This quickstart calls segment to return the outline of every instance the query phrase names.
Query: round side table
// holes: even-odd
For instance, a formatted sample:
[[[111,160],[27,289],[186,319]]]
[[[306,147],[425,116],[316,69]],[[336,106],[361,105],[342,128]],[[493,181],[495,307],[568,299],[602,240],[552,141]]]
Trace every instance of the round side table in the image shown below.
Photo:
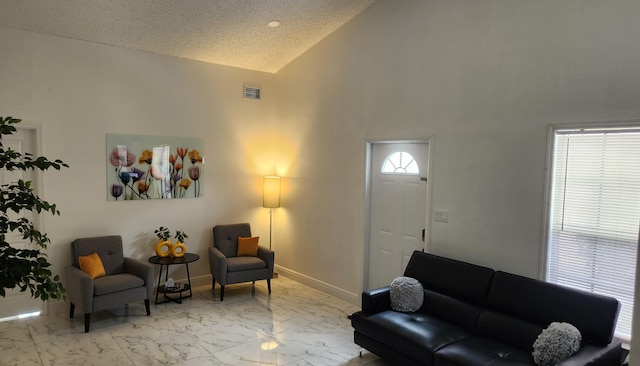
[[[189,268],[188,264],[199,260],[199,255],[191,253],[185,253],[185,255],[181,257],[165,257],[153,256],[148,259],[149,263],[160,265],[160,268],[158,280],[158,284],[156,294],[155,304],[161,304],[170,301],[182,303],[182,299],[187,298],[192,296]],[[165,285],[160,285],[163,267],[166,266],[165,273],[165,284],[168,278],[169,265],[179,265],[183,263],[186,267],[188,284],[181,284],[180,286],[168,287]],[[161,292],[163,294],[164,300],[159,302],[158,297]],[[167,294],[178,294],[178,298],[168,296]],[[189,295],[183,296],[181,293],[189,291]]]

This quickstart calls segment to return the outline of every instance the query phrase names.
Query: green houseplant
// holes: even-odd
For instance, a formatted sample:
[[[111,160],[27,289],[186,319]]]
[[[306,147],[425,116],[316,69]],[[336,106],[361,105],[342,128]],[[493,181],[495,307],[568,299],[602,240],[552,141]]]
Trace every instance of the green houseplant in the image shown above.
[[[185,241],[183,240],[188,238],[187,234],[183,231],[179,230],[176,230],[176,232],[175,237],[178,242],[183,242]]]
[[[154,232],[160,241],[167,241],[169,238],[171,234],[169,229],[162,226],[157,229]]]
[[[184,243],[182,242],[187,238],[188,238],[187,234],[183,231],[179,230],[176,230],[176,232],[175,237],[177,241],[172,247],[172,255],[175,257],[181,257],[185,255],[186,251],[186,247]]]
[[[58,275],[53,275],[45,252],[40,250],[46,249],[50,241],[46,234],[39,231],[35,224],[20,214],[26,211],[30,211],[39,214],[43,212],[49,212],[53,215],[60,215],[55,205],[43,200],[34,193],[31,181],[17,180],[19,181],[0,185],[0,296],[6,297],[6,290],[18,288],[22,291],[30,290],[32,297],[44,300],[65,298],[65,290]],[[69,166],[60,160],[51,161],[42,156],[36,157],[29,153],[22,154],[4,146],[1,137],[13,134],[16,130],[15,125],[22,120],[11,117],[0,117],[0,170],[14,171],[19,170],[25,171],[37,169],[43,171],[52,168],[57,170]],[[34,249],[20,249],[10,246],[8,234],[20,234],[23,239],[34,245]]]

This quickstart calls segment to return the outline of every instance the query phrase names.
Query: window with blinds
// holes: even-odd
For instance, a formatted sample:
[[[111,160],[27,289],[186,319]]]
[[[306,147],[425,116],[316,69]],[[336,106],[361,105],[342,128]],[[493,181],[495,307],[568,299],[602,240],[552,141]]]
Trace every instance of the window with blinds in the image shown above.
[[[555,130],[553,136],[553,152],[548,230],[547,281],[594,293],[615,297],[622,305],[615,334],[622,339],[630,340],[631,334],[636,260],[640,220],[640,129],[605,129]]]

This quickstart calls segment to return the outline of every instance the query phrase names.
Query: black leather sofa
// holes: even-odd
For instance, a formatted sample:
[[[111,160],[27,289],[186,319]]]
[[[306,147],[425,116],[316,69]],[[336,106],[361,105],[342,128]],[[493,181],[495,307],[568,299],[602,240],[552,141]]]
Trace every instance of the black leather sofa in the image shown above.
[[[416,313],[393,312],[390,305],[390,287],[366,291],[362,295],[362,310],[351,315],[355,343],[395,365],[427,365],[443,366],[466,365],[480,366],[535,365],[532,355],[534,342],[543,329],[553,322],[568,322],[580,330],[582,337],[582,346],[578,352],[559,364],[564,366],[605,365],[620,365],[622,356],[621,341],[612,339],[620,305],[616,299],[578,291],[541,281],[417,251],[412,256],[405,270],[405,276],[417,279],[424,287],[424,303]]]

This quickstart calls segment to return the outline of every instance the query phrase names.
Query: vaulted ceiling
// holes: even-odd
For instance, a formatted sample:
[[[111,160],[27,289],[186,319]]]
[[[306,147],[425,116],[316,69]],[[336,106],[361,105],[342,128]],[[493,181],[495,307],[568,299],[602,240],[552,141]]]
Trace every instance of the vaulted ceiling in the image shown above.
[[[212,63],[267,72],[275,72],[328,36],[378,0],[1,0],[0,5],[0,26],[152,52]],[[275,20],[281,23],[279,27],[270,27],[268,23]]]

